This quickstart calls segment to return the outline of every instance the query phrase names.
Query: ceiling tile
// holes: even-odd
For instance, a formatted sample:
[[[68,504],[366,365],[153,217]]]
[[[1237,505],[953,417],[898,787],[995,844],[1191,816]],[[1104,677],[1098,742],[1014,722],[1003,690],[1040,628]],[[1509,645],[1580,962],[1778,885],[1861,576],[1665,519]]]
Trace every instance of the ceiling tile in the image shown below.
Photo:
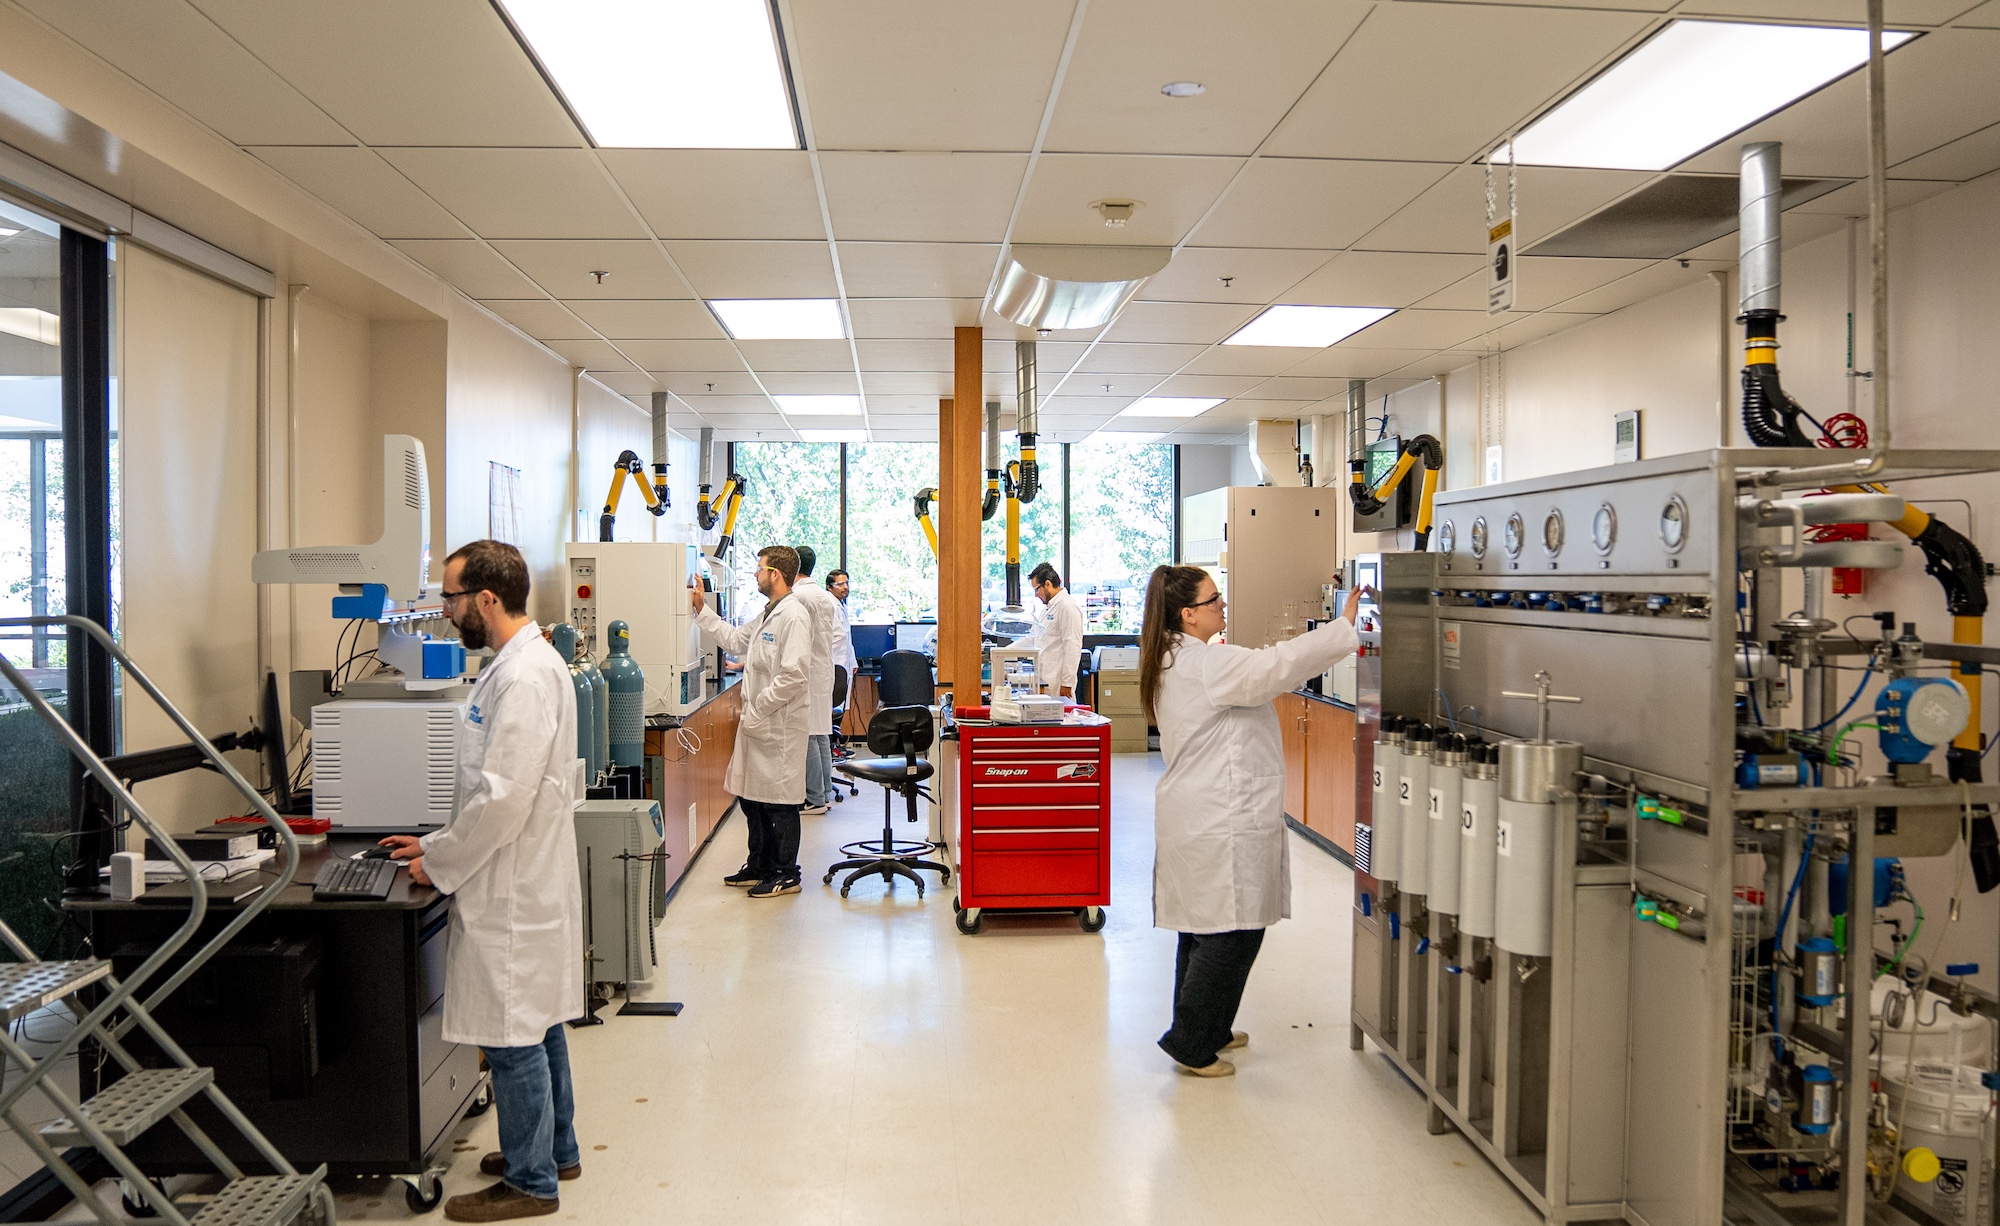
[[[998,258],[998,245],[972,244],[840,242],[839,248],[845,286],[849,297],[943,297],[984,299]]]
[[[775,413],[716,413],[715,418],[716,428],[737,431],[739,439],[765,437],[776,439],[793,440],[793,427],[781,416]]]
[[[670,253],[701,297],[712,299],[749,298],[832,298],[836,293],[828,247],[824,242],[683,241],[666,244]]]
[[[1525,256],[1517,259],[1514,308],[1519,311],[1539,311],[1643,270],[1656,261],[1641,259]],[[1419,305],[1426,308],[1485,311],[1486,297],[1486,274],[1483,266],[1456,283],[1423,299]],[[1484,264],[1478,257],[1453,257],[1471,259],[1476,267]]]
[[[1477,361],[1480,355],[1472,351],[1441,351],[1426,356],[1396,369],[1387,375],[1374,377],[1370,383],[1371,396],[1382,394],[1451,373]]]
[[[469,240],[401,240],[393,245],[471,297],[479,299],[498,298],[526,299],[541,296],[541,289],[484,243]]]
[[[597,333],[561,304],[544,299],[522,300],[487,300],[480,304],[538,339],[596,339]]]
[[[2000,0],[1988,0],[1988,2],[1977,6],[1958,19],[1955,24],[1968,27],[1989,28],[2000,28]]]
[[[1200,0],[1094,0],[1069,66],[1045,147],[1053,150],[1248,155],[1262,141],[1359,23],[1369,6],[1352,0],[1245,0],[1223,7]],[[1162,95],[1165,83],[1192,80],[1206,86],[1205,94],[1176,100]]]
[[[1484,167],[1459,167],[1354,244],[1365,250],[1470,253],[1483,255],[1485,248]],[[1524,167],[1518,173],[1519,232],[1529,244],[1555,232],[1656,177],[1648,172]]]
[[[878,376],[866,375],[863,382],[870,388],[868,395],[868,407],[871,421],[886,417],[894,419],[927,418],[934,429],[938,414],[938,397],[931,395],[904,395],[878,394],[872,389]]]
[[[1815,214],[1828,214],[1843,217],[1865,217],[1869,211],[1867,181],[1859,181],[1785,211],[1787,218]],[[1892,211],[1934,196],[1958,186],[1956,182],[1931,179],[1909,179],[1895,178],[1888,181],[1888,203]]]
[[[1598,313],[1613,311],[1701,280],[1711,271],[1734,269],[1734,261],[1690,261],[1690,268],[1681,268],[1679,260],[1665,260],[1650,265],[1625,277],[1561,302],[1566,311]]]
[[[1335,253],[1325,250],[1188,247],[1176,253],[1168,266],[1149,280],[1138,295],[1141,299],[1201,302],[1269,303],[1275,300],[1294,301],[1287,292],[1326,262]]]
[[[1290,374],[1343,378],[1375,378],[1432,355],[1436,348],[1391,348],[1369,349],[1338,346],[1318,353],[1291,368]]]
[[[938,398],[950,398],[953,394],[953,378],[949,372],[889,372],[863,371],[863,384],[871,399],[878,394],[920,396],[928,398],[934,411]]]
[[[471,238],[472,232],[371,150],[354,147],[266,147],[248,150],[282,174],[382,238]]]
[[[1458,311],[1442,310],[1406,309],[1396,312],[1341,342],[1340,347],[1378,348],[1425,348],[1439,349],[1455,347],[1500,326],[1500,321],[1488,316],[1483,309]]]
[[[699,340],[725,339],[725,335],[704,303],[692,300],[576,300],[566,305],[607,339],[676,339]]]
[[[767,371],[843,371],[851,374],[854,368],[853,353],[846,340],[737,341],[738,347],[753,369],[761,373]]]
[[[1041,408],[1044,415],[1058,418],[1111,416],[1120,412],[1131,403],[1132,398],[1124,396],[1062,395],[1049,397]]]
[[[561,149],[395,148],[380,151],[394,166],[481,236],[494,239],[609,238],[644,238],[645,231],[588,151]]]
[[[863,370],[904,371],[944,371],[954,369],[954,348],[951,340],[863,340],[856,342]]]
[[[1013,233],[1015,243],[1151,245],[1170,245],[1180,242],[1212,204],[1242,164],[1241,159],[1074,154],[1048,154],[1039,159]],[[1091,206],[1099,200],[1132,200],[1140,204],[1124,227],[1111,229]]]
[[[1200,375],[1185,374],[1169,377],[1147,394],[1162,396],[1208,397],[1234,397],[1242,395],[1264,381],[1255,376]]]
[[[1005,5],[939,4],[932,0],[844,0],[840,3],[792,4],[787,39],[795,49],[800,88],[810,104],[810,123],[819,149],[902,150],[1028,150],[1039,124],[1074,9],[1070,0],[1023,0]]]
[[[1041,385],[1044,395],[1056,390],[1073,395],[1105,395],[1130,399],[1147,394],[1161,383],[1163,376],[1158,374],[1102,374],[1078,371],[1062,379],[1044,379]]]
[[[641,399],[648,398],[653,392],[666,390],[657,384],[651,376],[643,373],[592,372],[589,377],[604,385],[608,389],[622,396]]]
[[[1591,314],[1545,311],[1528,316],[1503,326],[1497,334],[1502,349],[1509,349],[1588,322],[1599,317]]]
[[[1964,182],[2000,168],[2000,124],[1996,124],[1898,164],[1894,172],[1918,178],[1946,179]]]
[[[1038,339],[1036,345],[1038,377],[1046,380],[1051,373],[1066,372],[1090,348],[1086,342]],[[1013,377],[1018,369],[1016,341],[1011,339],[994,339],[990,329],[983,344],[984,355],[983,368],[990,373],[998,373]]]
[[[129,4],[113,0],[24,0],[22,6],[236,144],[348,144],[351,136],[283,78],[190,5],[174,3]]]
[[[1204,346],[1197,344],[1131,344],[1106,342],[1091,349],[1078,368],[1079,374],[1104,374],[1109,375],[1142,374],[1166,375],[1177,371],[1202,353]]]
[[[746,370],[728,370],[654,372],[654,378],[662,388],[683,396],[720,394],[729,395],[758,395],[758,380]],[[627,351],[637,359],[640,353],[632,353],[632,347],[627,345]]]
[[[773,395],[856,395],[860,387],[852,369],[842,371],[799,372],[785,371],[766,371],[759,374],[766,390]]]
[[[1107,334],[1109,338],[1128,343],[1212,344],[1220,342],[1257,313],[1255,308],[1238,304],[1133,302],[1122,312]]]
[[[1308,160],[1264,157],[1253,163],[1195,237],[1206,246],[1345,248],[1443,178],[1451,168],[1431,163]]]
[[[637,369],[618,349],[604,340],[562,339],[546,342],[549,347],[575,365],[594,371],[629,373]]]
[[[1321,351],[1287,347],[1235,346],[1216,345],[1202,353],[1187,365],[1185,373],[1194,374],[1233,375],[1268,377],[1285,373]]]
[[[1406,307],[1459,279],[1482,272],[1485,263],[1482,256],[1413,252],[1350,251],[1335,258],[1332,262],[1289,290],[1281,301],[1294,304],[1393,307]]]
[[[949,337],[957,326],[977,326],[982,302],[974,298],[850,298],[847,303],[854,336],[864,339],[922,339]]]
[[[1305,400],[1318,401],[1345,396],[1347,392],[1347,379],[1282,376],[1265,380],[1239,397],[1244,400]]]
[[[808,153],[794,150],[684,149],[604,149],[599,156],[656,234],[665,239],[823,239],[825,235]]]
[[[736,413],[767,414],[773,418],[777,416],[775,406],[768,398],[760,394],[718,395],[687,395],[678,397],[692,410],[705,416]]]
[[[369,145],[579,146],[582,137],[488,0],[351,0],[335,5],[270,3],[266,0],[189,0],[249,51]]]
[[[1629,13],[1473,5],[1385,4],[1376,8],[1271,139],[1266,152],[1284,156],[1417,159],[1456,162],[1485,152],[1487,146],[1548,102],[1583,81],[1648,26],[1649,18]],[[1439,89],[1441,82],[1477,82],[1477,88]]]
[[[820,159],[835,236],[841,240],[969,242],[1002,242],[1027,163],[1026,155],[991,153],[832,152],[823,153]]]
[[[538,282],[551,296],[567,300],[592,299],[689,298],[689,289],[651,240],[517,240],[495,242],[496,249]],[[600,271],[607,273],[601,282],[592,274]]]
[[[634,340],[623,343],[620,348],[644,369],[650,372],[743,370],[742,360],[734,345],[726,341]]]
[[[1854,24],[1859,21],[1852,7],[1837,0],[1687,0],[1680,12],[1692,15]],[[1891,27],[1934,26],[1951,20],[1968,7],[1969,0],[1888,0],[1885,4],[1885,23]]]

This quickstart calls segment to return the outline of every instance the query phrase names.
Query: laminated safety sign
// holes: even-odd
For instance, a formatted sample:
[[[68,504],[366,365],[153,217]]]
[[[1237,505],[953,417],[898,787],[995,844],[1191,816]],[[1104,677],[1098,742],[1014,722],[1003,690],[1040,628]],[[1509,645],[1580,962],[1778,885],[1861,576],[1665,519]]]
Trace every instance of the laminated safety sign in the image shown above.
[[[1517,194],[1513,146],[1511,139],[1501,148],[1496,148],[1486,159],[1485,186],[1487,252],[1487,309],[1490,316],[1511,310],[1514,302],[1514,284],[1518,250],[1516,236]],[[1501,214],[1494,176],[1494,163],[1502,157],[1503,148],[1507,169],[1507,197],[1505,215]]]

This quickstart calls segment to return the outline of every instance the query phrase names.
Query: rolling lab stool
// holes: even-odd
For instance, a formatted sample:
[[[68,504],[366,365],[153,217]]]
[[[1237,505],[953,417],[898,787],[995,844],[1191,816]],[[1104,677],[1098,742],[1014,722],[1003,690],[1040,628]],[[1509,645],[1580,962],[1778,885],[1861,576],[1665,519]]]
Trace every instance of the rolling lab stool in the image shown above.
[[[934,774],[933,764],[916,756],[933,739],[934,723],[929,707],[907,706],[879,710],[870,721],[867,742],[873,752],[903,756],[851,760],[843,765],[843,771],[853,777],[881,784],[884,788],[884,826],[879,840],[862,840],[843,845],[840,852],[848,858],[829,867],[822,881],[830,885],[836,872],[852,870],[841,884],[840,893],[845,898],[858,878],[877,874],[893,885],[894,877],[904,877],[915,883],[922,899],[926,886],[916,870],[938,871],[942,882],[950,881],[951,868],[923,857],[933,849],[928,841],[893,839],[892,793],[902,794],[907,804],[907,821],[918,821],[917,797],[929,793],[920,785]]]
[[[832,722],[833,733],[830,739],[830,747],[837,761],[845,761],[844,737],[841,731],[849,689],[848,672],[844,666],[837,665],[833,666]],[[858,785],[851,780],[834,774],[829,791],[830,798],[835,802],[843,802],[850,795],[858,796]],[[842,793],[841,788],[843,784],[850,790],[846,795]]]

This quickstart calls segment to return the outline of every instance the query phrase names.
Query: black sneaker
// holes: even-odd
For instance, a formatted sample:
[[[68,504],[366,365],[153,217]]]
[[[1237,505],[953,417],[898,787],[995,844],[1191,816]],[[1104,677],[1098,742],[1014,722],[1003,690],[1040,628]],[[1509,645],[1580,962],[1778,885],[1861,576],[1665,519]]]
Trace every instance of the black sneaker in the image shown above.
[[[747,888],[755,886],[763,878],[760,873],[752,870],[747,863],[735,872],[724,877],[723,881],[728,886],[740,888]]]
[[[750,888],[750,898],[772,898],[780,895],[799,893],[801,888],[801,879],[797,877],[764,879]]]

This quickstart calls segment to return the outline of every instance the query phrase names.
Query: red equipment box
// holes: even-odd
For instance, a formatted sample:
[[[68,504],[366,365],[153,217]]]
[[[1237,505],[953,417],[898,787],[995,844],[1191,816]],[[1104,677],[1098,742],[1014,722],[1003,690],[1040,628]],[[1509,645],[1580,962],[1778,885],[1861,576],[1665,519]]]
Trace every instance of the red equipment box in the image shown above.
[[[1110,896],[1110,720],[1092,713],[1072,711],[1069,722],[1053,725],[958,725],[959,796],[957,924],[963,933],[978,932],[986,909],[1076,910],[1086,931],[1101,930]],[[960,719],[985,717],[985,708],[960,708]]]

